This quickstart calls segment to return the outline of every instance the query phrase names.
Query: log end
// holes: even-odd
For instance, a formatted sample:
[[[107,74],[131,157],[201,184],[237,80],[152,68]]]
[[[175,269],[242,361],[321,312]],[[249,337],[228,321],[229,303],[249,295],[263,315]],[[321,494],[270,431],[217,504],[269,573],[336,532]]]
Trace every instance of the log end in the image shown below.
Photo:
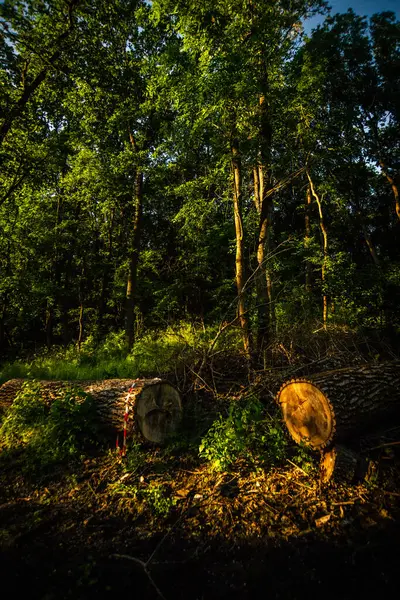
[[[284,384],[279,391],[276,399],[281,408],[284,421],[290,434],[296,443],[303,443],[315,449],[320,449],[325,447],[332,439],[335,429],[335,420],[333,411],[330,402],[323,392],[310,382],[306,380],[293,380]]]
[[[158,382],[146,387],[137,399],[136,410],[136,418],[138,425],[140,431],[146,440],[159,444],[163,443],[176,432],[181,422],[182,416],[182,408],[181,399],[179,393],[172,385],[167,382]]]

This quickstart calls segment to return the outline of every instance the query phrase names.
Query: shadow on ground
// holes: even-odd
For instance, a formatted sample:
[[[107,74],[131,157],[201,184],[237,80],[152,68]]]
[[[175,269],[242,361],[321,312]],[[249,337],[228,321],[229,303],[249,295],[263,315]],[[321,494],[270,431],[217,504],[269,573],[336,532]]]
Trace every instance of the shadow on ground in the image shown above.
[[[54,505],[48,509],[30,502],[11,502],[0,507],[0,525],[3,536],[0,555],[1,585],[3,590],[13,590],[13,594],[29,593],[29,599],[98,598],[192,599],[225,598],[233,599],[268,598],[353,598],[392,597],[398,580],[398,550],[400,539],[399,522],[389,519],[370,526],[351,527],[351,532],[323,541],[314,532],[286,540],[268,536],[268,531],[263,538],[245,539],[231,544],[225,540],[211,539],[199,532],[198,537],[186,537],[183,523],[178,523],[162,544],[163,532],[141,541],[129,518],[98,520]],[[156,553],[148,567],[153,584],[140,564],[114,554],[127,555],[146,562],[156,548]],[[30,526],[13,537],[3,532],[13,530],[19,519]]]

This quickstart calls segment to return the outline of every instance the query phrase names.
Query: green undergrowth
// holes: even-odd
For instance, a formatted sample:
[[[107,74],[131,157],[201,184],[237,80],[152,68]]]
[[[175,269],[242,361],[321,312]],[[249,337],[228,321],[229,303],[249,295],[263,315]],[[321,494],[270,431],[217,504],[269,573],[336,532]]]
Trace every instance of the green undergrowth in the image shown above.
[[[0,429],[0,442],[1,452],[0,459],[3,463],[14,459],[18,455],[21,468],[24,472],[33,474],[43,471],[50,470],[57,464],[80,459],[100,445],[101,441],[101,433],[97,424],[95,403],[91,397],[78,388],[71,387],[60,392],[55,400],[49,405],[42,399],[38,382],[24,382],[23,387],[4,417]]]
[[[182,323],[175,327],[169,327],[162,331],[150,331],[137,340],[132,351],[128,352],[123,331],[109,334],[105,340],[99,343],[90,335],[82,345],[79,351],[75,344],[66,348],[44,349],[29,360],[20,360],[4,364],[0,370],[0,384],[13,378],[84,380],[84,379],[131,378],[162,375],[169,373],[181,373],[186,367],[198,363],[211,344],[218,331],[218,327],[201,328],[188,323]],[[240,337],[236,329],[230,329],[219,337],[217,342],[213,347],[213,352],[236,352],[240,344]]]
[[[239,459],[243,459],[250,464],[262,462],[266,468],[280,463],[284,460],[287,450],[287,438],[277,416],[269,414],[258,398],[252,397],[246,397],[241,400],[230,403],[227,414],[220,414],[213,423],[208,431],[202,439],[199,448],[200,457],[210,462],[212,467],[216,470],[221,471],[228,469]]]
[[[77,388],[61,389],[58,396],[50,405],[43,401],[38,382],[27,382],[7,412],[0,429],[0,468],[12,473],[22,485],[35,486],[43,497],[43,503],[56,502],[60,494],[83,503],[97,501],[112,505],[113,513],[164,521],[174,515],[180,498],[180,488],[186,495],[184,480],[197,473],[207,481],[227,473],[246,476],[251,473],[258,475],[284,465],[289,459],[308,472],[312,467],[312,458],[307,450],[290,445],[277,414],[269,411],[257,396],[248,394],[239,400],[221,400],[218,413],[196,397],[187,400],[184,419],[179,432],[162,449],[135,437],[129,440],[126,457],[121,457],[109,439],[106,443],[96,424],[96,411],[92,398]],[[50,499],[47,487],[54,481],[59,486]]]

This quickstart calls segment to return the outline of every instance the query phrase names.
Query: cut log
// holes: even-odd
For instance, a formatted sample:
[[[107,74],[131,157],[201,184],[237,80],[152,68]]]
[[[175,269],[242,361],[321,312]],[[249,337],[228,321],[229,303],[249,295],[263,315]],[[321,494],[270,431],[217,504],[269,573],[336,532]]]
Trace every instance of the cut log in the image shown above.
[[[306,379],[294,379],[283,384],[276,397],[282,411],[284,421],[292,438],[298,443],[304,443],[312,448],[320,450],[347,439],[357,439],[364,433],[385,422],[389,419],[400,419],[400,362],[396,362],[352,367],[318,374]]]
[[[321,484],[325,484],[332,480],[339,483],[355,483],[360,482],[366,478],[368,471],[368,460],[364,457],[350,449],[343,446],[338,445],[321,454],[320,471],[320,478]]]
[[[92,396],[96,402],[100,422],[115,431],[121,431],[123,427],[126,408],[128,408],[127,430],[129,435],[135,430],[140,432],[146,440],[157,443],[163,443],[178,429],[182,416],[182,407],[180,393],[168,382],[157,378],[155,379],[115,379],[99,381],[40,381],[40,392],[44,401],[49,404],[57,398],[62,390],[73,387],[77,387]],[[14,379],[5,383],[0,389],[0,407],[9,407],[23,387],[24,379]]]

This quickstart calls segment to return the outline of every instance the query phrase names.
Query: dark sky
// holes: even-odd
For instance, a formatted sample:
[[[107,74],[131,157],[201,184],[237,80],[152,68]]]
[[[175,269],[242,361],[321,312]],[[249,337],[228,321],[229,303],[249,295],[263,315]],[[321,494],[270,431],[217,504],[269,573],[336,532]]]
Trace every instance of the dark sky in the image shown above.
[[[345,12],[351,7],[357,14],[369,16],[377,12],[388,11],[392,11],[396,13],[398,18],[400,18],[400,4],[399,0],[328,0],[328,2],[332,8],[332,14],[339,12]],[[321,23],[323,19],[322,17],[315,17],[305,24],[305,30],[308,32],[319,23]]]

